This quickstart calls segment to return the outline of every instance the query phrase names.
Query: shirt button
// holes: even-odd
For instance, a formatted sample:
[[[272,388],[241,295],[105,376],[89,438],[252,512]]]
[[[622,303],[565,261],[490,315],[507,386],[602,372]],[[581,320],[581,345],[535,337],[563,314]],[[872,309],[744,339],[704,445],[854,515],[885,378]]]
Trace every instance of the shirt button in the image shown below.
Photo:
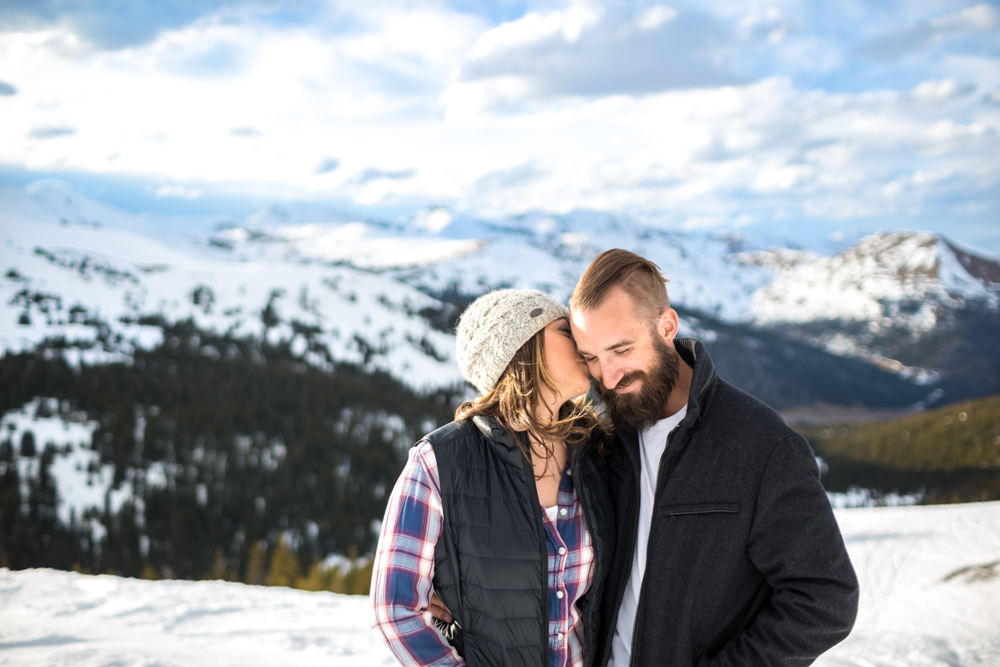
[[[557,636],[558,639],[561,640],[563,639],[563,633],[559,632]]]
[[[561,516],[565,516],[568,514],[568,510],[565,508],[560,508],[559,513]]]
[[[572,473],[571,469],[567,469],[566,471],[567,475],[572,475]]]
[[[561,555],[565,555],[566,553],[566,548],[564,547],[559,547],[558,549],[558,553]]]
[[[564,596],[564,595],[563,591],[560,590],[556,592],[556,596],[558,599],[562,599]]]

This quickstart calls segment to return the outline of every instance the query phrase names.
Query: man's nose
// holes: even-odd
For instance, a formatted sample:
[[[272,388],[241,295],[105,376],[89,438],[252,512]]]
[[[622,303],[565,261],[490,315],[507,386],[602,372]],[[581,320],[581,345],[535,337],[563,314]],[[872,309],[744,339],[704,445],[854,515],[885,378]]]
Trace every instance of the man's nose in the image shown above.
[[[615,389],[618,384],[624,375],[623,371],[615,365],[607,364],[602,364],[602,370],[603,378],[599,378],[607,389]]]

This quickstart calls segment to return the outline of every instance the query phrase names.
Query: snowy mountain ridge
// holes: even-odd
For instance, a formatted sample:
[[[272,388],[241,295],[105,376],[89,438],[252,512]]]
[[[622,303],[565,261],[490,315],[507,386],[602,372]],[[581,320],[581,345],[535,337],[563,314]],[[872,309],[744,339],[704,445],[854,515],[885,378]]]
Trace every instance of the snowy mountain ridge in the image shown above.
[[[864,238],[845,252],[834,257],[796,263],[754,295],[754,320],[761,324],[839,319],[870,322],[879,326],[898,323],[918,332],[930,331],[937,324],[942,308],[957,308],[970,301],[980,301],[994,309],[1000,302],[1000,264],[985,257],[965,252],[941,236],[917,232],[894,231],[877,233]],[[973,266],[979,275],[969,273]]]
[[[346,266],[331,266],[275,260],[232,261],[197,252],[184,253],[154,238],[128,230],[98,227],[64,219],[59,222],[7,211],[3,213],[2,276],[0,280],[3,314],[0,318],[0,349],[13,352],[30,349],[45,340],[62,339],[69,345],[67,356],[89,362],[124,360],[137,345],[147,349],[164,341],[159,319],[174,322],[189,319],[200,329],[238,337],[254,337],[274,344],[285,343],[308,364],[327,369],[335,360],[355,363],[370,370],[384,370],[417,389],[455,385],[462,382],[452,356],[453,337],[430,326],[418,311],[440,308],[440,302],[392,278]],[[204,349],[205,356],[225,354],[225,350]]]
[[[970,308],[994,312],[1000,309],[1000,261],[937,235],[907,231],[879,232],[830,258],[793,248],[762,248],[739,236],[661,230],[620,216],[586,211],[562,215],[535,213],[499,220],[481,220],[440,207],[422,210],[394,221],[362,220],[316,204],[272,204],[241,222],[224,221],[203,238],[170,235],[147,216],[130,214],[82,196],[58,184],[40,183],[23,190],[0,190],[0,221],[3,229],[0,328],[0,350],[26,350],[46,339],[64,338],[81,360],[124,359],[136,345],[148,347],[163,341],[157,318],[171,322],[189,319],[200,329],[286,344],[306,362],[323,368],[339,360],[386,371],[417,389],[460,385],[447,314],[477,295],[501,286],[534,287],[565,300],[593,256],[610,247],[628,248],[656,261],[668,278],[671,302],[692,316],[682,318],[683,333],[714,340],[713,322],[786,330],[815,347],[929,381],[933,374],[921,374],[880,343],[881,331],[904,331],[914,340],[947,324],[951,313]],[[796,334],[796,327],[816,329],[821,322],[847,322],[854,328],[831,326]]]

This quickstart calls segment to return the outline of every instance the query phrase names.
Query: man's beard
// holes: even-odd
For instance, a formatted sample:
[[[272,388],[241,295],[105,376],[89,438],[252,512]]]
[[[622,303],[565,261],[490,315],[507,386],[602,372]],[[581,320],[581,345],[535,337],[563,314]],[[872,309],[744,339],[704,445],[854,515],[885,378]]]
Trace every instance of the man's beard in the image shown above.
[[[640,432],[648,428],[660,420],[670,395],[677,383],[679,372],[678,354],[658,337],[654,335],[653,340],[655,363],[649,371],[637,370],[625,374],[616,386],[623,387],[637,380],[642,380],[639,392],[622,394],[606,388],[602,383],[598,381],[598,391],[616,428]]]

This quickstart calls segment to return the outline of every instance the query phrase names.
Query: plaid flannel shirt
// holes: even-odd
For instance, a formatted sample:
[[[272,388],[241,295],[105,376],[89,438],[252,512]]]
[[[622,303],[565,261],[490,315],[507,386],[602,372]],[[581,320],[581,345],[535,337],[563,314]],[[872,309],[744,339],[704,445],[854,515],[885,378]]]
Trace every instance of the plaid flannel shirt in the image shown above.
[[[413,667],[449,667],[465,663],[435,627],[426,611],[432,591],[435,546],[443,524],[439,479],[433,448],[426,440],[410,450],[408,461],[390,496],[375,557],[370,600],[372,626],[401,663]],[[581,667],[583,663],[583,628],[577,603],[589,588],[593,572],[593,547],[568,466],[560,481],[555,522],[542,511],[548,555],[548,600],[550,667]]]

